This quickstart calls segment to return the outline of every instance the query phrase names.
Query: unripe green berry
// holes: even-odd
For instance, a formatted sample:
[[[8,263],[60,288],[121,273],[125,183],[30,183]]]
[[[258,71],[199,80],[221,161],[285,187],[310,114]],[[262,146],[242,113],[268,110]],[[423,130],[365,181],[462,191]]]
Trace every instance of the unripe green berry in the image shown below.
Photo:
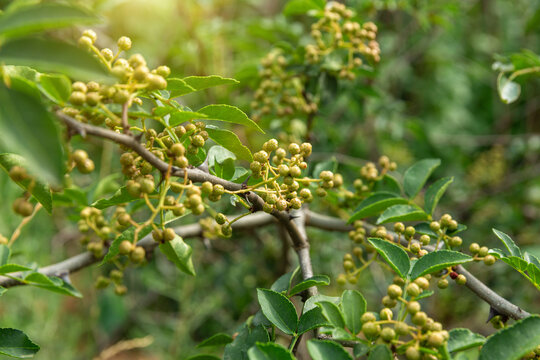
[[[125,51],[130,49],[132,45],[132,42],[130,38],[125,36],[123,36],[118,39],[117,44],[119,49]]]
[[[225,224],[221,227],[221,231],[223,235],[227,237],[232,235],[232,228],[229,224]]]
[[[419,295],[422,291],[419,286],[415,283],[411,283],[407,285],[406,290],[407,294],[411,297],[415,297]]]
[[[483,260],[485,265],[491,266],[492,265],[496,262],[496,258],[492,255],[486,255]]]
[[[223,225],[227,220],[226,216],[224,214],[220,213],[218,213],[215,218],[216,223],[220,225]]]
[[[432,221],[430,224],[430,229],[436,233],[440,230],[441,226],[439,222],[435,221]]]
[[[365,312],[361,317],[361,319],[360,319],[363,324],[366,323],[372,322],[376,321],[376,315],[371,312]]]
[[[461,246],[462,242],[462,241],[461,237],[457,236],[455,236],[450,239],[449,243],[451,247],[456,247]]]
[[[400,322],[395,323],[395,327],[394,328],[397,334],[400,335],[407,335],[411,332],[410,331],[408,324],[400,321]]]
[[[197,134],[199,135],[194,135],[192,139],[192,144],[197,147],[199,148],[204,146],[205,142],[204,138],[201,135]]]
[[[364,334],[368,339],[372,339],[377,338],[381,331],[381,329],[380,325],[375,323],[376,322],[367,322],[362,325],[362,329],[361,329]]]
[[[405,225],[402,223],[400,222],[398,222],[394,224],[394,231],[399,234],[404,232],[405,229]]]
[[[431,240],[430,236],[425,234],[420,237],[420,242],[425,246],[429,244]]]
[[[268,153],[270,153],[278,148],[278,141],[275,139],[271,139],[269,140],[263,144],[263,150],[267,152]]]
[[[414,241],[410,244],[410,248],[411,252],[415,253],[416,254],[420,252],[421,248],[420,242]]]
[[[135,263],[140,263],[144,261],[146,253],[144,249],[140,246],[136,246],[130,254],[130,260]]]
[[[405,353],[407,360],[420,360],[422,355],[422,354],[418,348],[416,347],[411,346],[409,347],[408,347]]]
[[[449,285],[449,283],[447,279],[440,279],[437,284],[438,288],[442,289],[446,289]]]
[[[69,102],[75,105],[81,106],[82,105],[86,102],[86,94],[82,92],[78,91],[73,91],[70,96],[69,98]]]
[[[112,280],[117,283],[121,281],[122,280],[124,275],[123,272],[117,269],[112,269],[109,275]]]
[[[339,274],[336,281],[338,285],[342,286],[346,285],[347,281],[347,278],[345,274]]]
[[[85,49],[89,49],[91,48],[93,44],[93,40],[90,37],[86,36],[81,36],[78,41],[78,43],[81,47]]]
[[[176,235],[175,231],[171,228],[167,228],[163,230],[163,237],[164,241],[172,241],[176,236]]]
[[[427,321],[428,318],[426,313],[421,311],[418,311],[413,315],[411,319],[412,323],[419,326],[423,326]]]
[[[457,284],[461,285],[465,285],[467,281],[467,279],[464,274],[459,274],[455,281],[456,281]]]
[[[225,193],[225,189],[224,189],[223,185],[219,184],[214,184],[213,189],[213,194],[219,195],[223,195]]]
[[[125,255],[130,254],[134,247],[133,245],[130,241],[126,240],[123,240],[119,245],[119,252],[121,255]]]
[[[299,145],[295,143],[291,143],[288,148],[290,154],[291,153],[293,155],[300,153],[300,147]]]
[[[434,332],[430,334],[427,341],[428,345],[428,346],[437,348],[443,345],[444,341],[444,339],[442,335],[438,332]]]
[[[380,312],[380,319],[383,320],[391,320],[393,317],[393,313],[391,309],[389,308],[383,308]]]
[[[126,103],[129,99],[130,95],[128,91],[124,89],[116,91],[116,92],[113,97],[113,100],[115,103],[122,104]]]
[[[266,163],[268,159],[268,155],[269,156],[267,152],[263,150],[256,152],[253,157],[255,161],[259,162],[260,163]]]
[[[148,178],[143,178],[139,181],[140,185],[141,192],[148,194],[150,194],[154,192],[155,190],[155,185],[154,181]]]
[[[383,328],[380,334],[381,338],[386,342],[389,342],[395,338],[396,335],[395,330],[389,327],[385,327],[387,328]]]
[[[202,183],[201,188],[201,192],[204,194],[210,194],[213,190],[213,185],[211,182],[207,181],[206,181]]]
[[[411,314],[415,314],[420,311],[421,307],[420,304],[416,301],[410,301],[407,305],[407,311]]]
[[[124,285],[117,285],[115,288],[115,294],[119,296],[122,296],[126,294],[127,292],[127,287]]]
[[[161,66],[160,66],[156,69],[156,73],[164,78],[168,77],[170,75],[171,71],[169,67],[164,65]]]
[[[179,156],[174,162],[177,167],[182,168],[187,168],[189,165],[189,160],[184,156]]]
[[[75,92],[79,92],[86,93],[88,89],[87,88],[86,84],[80,81],[79,81],[72,83],[72,91]]]
[[[319,178],[323,180],[324,181],[329,182],[333,180],[334,176],[334,174],[330,171],[321,171]]]
[[[98,92],[88,92],[86,95],[86,103],[90,106],[94,106],[98,105],[101,100],[101,97]]]
[[[391,297],[387,295],[382,298],[382,303],[385,307],[390,308],[392,308],[396,306],[397,304],[397,300],[391,298]]]
[[[401,296],[402,296],[403,290],[402,292],[402,288],[397,285],[393,284],[391,284],[387,289],[387,293],[390,298],[395,299]]]
[[[79,171],[80,172],[84,174],[87,174],[91,172],[95,169],[95,165],[93,161],[91,159],[87,159],[82,163],[77,164],[77,168]]]
[[[415,228],[411,226],[407,226],[404,232],[404,235],[409,238],[413,237],[415,234]]]
[[[473,254],[475,254],[479,252],[480,250],[480,245],[477,243],[472,243],[469,247],[469,251]]]
[[[424,290],[428,288],[429,286],[429,281],[424,277],[420,277],[416,279],[415,278],[414,283],[415,283],[422,289]]]
[[[480,257],[484,257],[488,255],[489,251],[489,248],[485,246],[484,246],[480,248],[478,254]]]

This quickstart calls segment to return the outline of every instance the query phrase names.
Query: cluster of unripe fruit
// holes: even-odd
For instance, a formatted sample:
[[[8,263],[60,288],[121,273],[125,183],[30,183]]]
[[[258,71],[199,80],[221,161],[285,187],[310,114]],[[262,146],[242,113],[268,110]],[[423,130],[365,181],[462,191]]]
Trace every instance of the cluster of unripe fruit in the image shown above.
[[[286,117],[290,118],[301,115],[314,114],[318,109],[317,100],[312,98],[306,94],[304,87],[304,83],[301,77],[292,71],[287,69],[288,61],[281,51],[272,51],[262,59],[259,74],[261,80],[258,88],[255,92],[251,107],[254,111],[252,118],[256,121],[263,116],[271,114],[276,115],[281,118]]]
[[[117,79],[117,83],[111,86],[100,84],[94,81],[86,83],[77,81],[72,84],[72,92],[69,98],[69,103],[74,107],[64,107],[63,112],[82,122],[90,122],[96,125],[104,123],[110,128],[115,128],[121,126],[121,111],[117,111],[104,105],[111,104],[127,104],[128,107],[134,104],[142,105],[142,100],[139,96],[148,91],[161,90],[167,87],[166,77],[170,76],[170,69],[166,66],[160,66],[152,70],[149,69],[143,56],[139,54],[133,54],[128,59],[120,57],[121,52],[131,49],[131,40],[124,36],[117,40],[118,51],[116,54],[109,48],[98,49],[95,45],[98,36],[91,30],[86,30],[80,38],[79,43],[82,47],[94,53],[99,60],[106,66]]]
[[[318,184],[316,191],[317,196],[326,196],[326,190],[341,186],[343,181],[341,175],[326,171],[321,172],[318,179],[312,179],[302,176],[302,172],[307,169],[306,158],[312,153],[312,145],[306,142],[301,144],[291,143],[287,148],[279,147],[277,139],[271,139],[264,143],[262,149],[254,154],[254,161],[249,165],[254,178],[263,178],[259,186],[254,184],[255,190],[264,201],[263,210],[269,214],[275,210],[282,211],[290,209],[300,209],[303,203],[313,201],[313,195],[309,187],[312,183]]]
[[[70,157],[72,163],[70,167],[75,166],[80,173],[86,174],[91,172],[95,169],[95,165],[92,159],[90,159],[86,151],[79,149],[73,152]]]
[[[378,43],[375,39],[377,34],[377,26],[371,22],[367,22],[362,25],[352,19],[353,15],[353,11],[342,4],[337,2],[331,2],[326,8],[323,15],[318,22],[314,23],[311,28],[311,35],[316,43],[305,46],[306,58],[310,63],[318,63],[322,61],[324,57],[332,53],[340,50],[346,52],[347,63],[342,66],[338,71],[339,77],[347,79],[354,79],[356,75],[353,70],[363,65],[362,57],[366,58],[376,63],[380,61],[380,48]]]
[[[108,287],[112,283],[114,287],[115,294],[120,296],[125,295],[127,291],[127,287],[123,283],[124,274],[122,270],[118,269],[114,269],[109,272],[107,277],[102,275],[98,276],[94,284],[97,289],[104,289]]]
[[[401,277],[395,277],[393,283],[387,289],[387,295],[382,298],[383,309],[377,314],[368,311],[361,316],[362,327],[361,332],[370,341],[380,340],[393,346],[398,353],[404,354],[408,360],[431,359],[437,359],[436,355],[429,354],[433,352],[437,353],[440,347],[448,341],[449,333],[443,329],[441,323],[436,322],[421,310],[421,305],[415,299],[429,288],[431,276],[427,275],[418,278],[407,284]],[[402,308],[397,315],[393,310],[399,303]],[[405,322],[408,314],[411,325]],[[421,349],[429,350],[424,353]]]
[[[353,185],[358,196],[363,197],[367,194],[371,192],[374,186],[378,181],[382,180],[387,172],[396,170],[397,166],[396,162],[391,161],[388,156],[384,155],[379,158],[378,163],[379,169],[376,164],[370,161],[360,168],[359,178],[355,179]]]
[[[30,216],[33,213],[34,207],[29,201],[30,194],[35,184],[35,179],[30,176],[23,167],[16,165],[9,170],[9,175],[12,180],[19,183],[28,180],[29,184],[27,188],[28,190],[22,197],[15,199],[12,205],[12,208],[15,213],[24,217]]]

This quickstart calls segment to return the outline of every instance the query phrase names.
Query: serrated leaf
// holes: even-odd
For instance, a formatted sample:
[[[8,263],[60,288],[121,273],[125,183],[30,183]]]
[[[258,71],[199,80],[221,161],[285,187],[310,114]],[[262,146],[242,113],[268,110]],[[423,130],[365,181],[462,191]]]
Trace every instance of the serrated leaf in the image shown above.
[[[248,352],[249,360],[295,360],[295,357],[286,349],[280,345],[275,343],[267,342],[269,343],[258,343],[254,346],[249,349]]]
[[[229,335],[225,333],[217,333],[219,334],[215,334],[208,338],[204,340],[195,347],[199,348],[213,346],[223,346],[233,341],[233,338]]]
[[[10,328],[0,328],[0,354],[9,356],[17,358],[31,358],[39,351],[40,347],[31,341],[25,333],[19,330]]]
[[[328,276],[324,275],[316,275],[303,281],[297,284],[291,289],[289,293],[289,297],[290,297],[303,291],[311,287],[316,286],[322,286],[329,285],[330,283],[330,279]]]
[[[351,223],[358,220],[376,215],[385,210],[391,206],[399,204],[406,204],[409,202],[407,199],[401,198],[392,193],[384,192],[376,192],[371,195],[362,201],[356,209],[354,214],[349,218],[348,223]]]
[[[299,15],[306,14],[308,11],[313,10],[324,11],[324,1],[320,0],[290,0],[286,5],[282,13],[287,16],[294,15]]]
[[[368,357],[368,360],[393,360],[393,356],[391,351],[386,344],[379,344],[374,347],[371,350]]]
[[[212,75],[208,76],[190,76],[182,79],[187,85],[198,91],[206,89],[212,87],[224,85],[230,85],[239,84],[239,81],[231,78],[226,78],[216,75]]]
[[[328,320],[331,325],[335,327],[344,329],[346,325],[344,316],[340,308],[335,304],[331,302],[327,301],[321,301],[316,303],[322,310],[324,317]]]
[[[0,266],[6,265],[9,260],[11,251],[9,247],[6,245],[2,245],[4,244],[0,245]]]
[[[323,316],[321,308],[316,307],[308,311],[301,315],[297,331],[297,334],[300,335],[315,328],[328,325],[327,319]]]
[[[116,192],[112,197],[105,199],[100,199],[91,204],[92,206],[98,209],[105,209],[109,207],[127,203],[135,199],[129,193],[126,186],[124,186],[119,189]]]
[[[497,332],[488,338],[482,347],[480,354],[479,360],[493,360],[491,359],[517,360],[535,348],[540,344],[540,316],[534,315],[517,322],[510,326]]]
[[[421,294],[416,297],[415,298],[416,301],[422,299],[432,296],[434,293],[434,291],[430,290],[424,290]],[[409,298],[409,296],[406,297]]]
[[[473,347],[481,346],[485,341],[485,337],[479,334],[471,332],[469,329],[461,328],[449,330],[450,337],[448,341],[447,346],[449,352],[454,352],[461,351],[469,349]]]
[[[196,91],[193,87],[189,86],[183,79],[175,78],[168,78],[167,81],[167,88],[166,88],[170,93],[170,97],[172,98],[185,95]]]
[[[442,178],[438,180],[434,183],[426,190],[425,197],[425,204],[424,208],[428,214],[432,215],[440,199],[448,187],[453,181],[453,177],[445,177],[447,178]]]
[[[403,184],[405,193],[411,198],[413,198],[417,195],[428,179],[432,173],[441,163],[440,159],[425,159],[417,162],[407,169],[404,175],[404,180]]]
[[[22,38],[8,41],[0,47],[0,61],[7,64],[28,66],[42,72],[52,72],[61,73],[83,81],[90,81],[111,82],[112,78],[110,74],[102,64],[92,55],[84,50],[69,44],[52,40],[37,38]]]
[[[37,272],[34,272],[27,275],[24,279],[25,283],[29,285],[41,288],[46,290],[64,295],[67,295],[76,297],[81,298],[82,294],[68,282],[61,278],[52,276],[48,276]]]
[[[32,270],[31,268],[24,266],[16,264],[5,264],[1,266],[0,267],[0,275],[11,273],[15,272]]]
[[[430,229],[430,223],[428,222],[421,222],[423,223],[419,223],[414,226],[416,234],[417,233],[418,233],[422,235],[428,235],[432,237],[433,238],[437,238],[438,236],[437,234]]]
[[[402,191],[401,187],[398,181],[392,176],[388,174],[385,174],[382,179],[376,182],[375,182],[373,190],[377,192],[386,192],[395,194],[398,198],[401,195]]]
[[[288,291],[291,286],[293,280],[296,275],[299,271],[301,267],[296,267],[294,270],[287,273],[281,276],[272,284],[271,289],[271,290],[282,293]]]
[[[439,250],[427,254],[418,259],[411,270],[410,277],[413,280],[421,276],[439,271],[448,267],[472,261],[472,257],[468,255],[455,251],[447,250]]]
[[[100,266],[104,264],[112,259],[119,254],[119,246],[121,242],[125,240],[132,241],[134,238],[135,228],[130,228],[122,232],[123,233],[118,236],[114,239],[109,248],[107,253],[100,264]],[[138,235],[140,239],[149,234],[152,229],[152,226],[147,226],[140,231]]]
[[[173,127],[188,121],[195,119],[203,119],[208,117],[204,114],[198,113],[199,112],[186,111],[182,111],[178,110],[171,113],[170,116],[169,121],[169,125]]]
[[[12,11],[8,11],[0,16],[0,34],[6,37],[11,37],[24,35],[49,29],[65,27],[76,24],[78,25],[94,23],[100,19],[86,10],[75,6],[57,3],[41,3],[20,7]]]
[[[192,261],[192,248],[187,244],[184,241],[180,236],[176,235],[174,239],[159,245],[159,248],[163,254],[164,253],[169,260],[175,264],[178,269],[185,273],[189,275],[196,276]]]
[[[365,313],[367,305],[365,300],[361,293],[355,290],[345,290],[341,297],[340,307],[342,311],[347,329],[354,335],[358,334],[361,330],[362,324],[360,320],[362,315]]]
[[[289,335],[294,335],[298,326],[298,319],[295,308],[291,301],[287,297],[280,293],[267,289],[257,289],[258,300],[262,311],[266,318],[274,325],[283,332]]]
[[[421,209],[415,206],[411,205],[393,205],[385,210],[379,217],[376,223],[381,224],[390,222],[413,221],[422,221],[428,219],[428,215]]]
[[[248,360],[248,355],[247,353],[250,348],[257,343],[263,342],[265,343],[269,341],[268,333],[262,325],[257,326],[250,330],[247,325],[244,324],[238,333],[233,342],[226,345],[222,360]]]
[[[317,303],[324,301],[327,301],[332,303],[335,305],[339,305],[341,298],[339,297],[329,296],[321,294],[316,294],[316,295],[309,297],[305,303],[304,302],[303,313],[304,313],[314,308],[318,307]]]
[[[45,107],[34,98],[24,93],[9,89],[0,83],[0,127],[0,145],[3,149],[21,156],[25,159],[28,172],[44,182],[60,184],[63,178],[64,166],[62,144],[59,130],[55,121]],[[48,204],[49,210],[52,203],[51,197]]]
[[[355,358],[358,358],[365,355],[369,352],[370,347],[367,345],[361,342],[358,343],[353,346],[353,354]]]
[[[343,347],[337,343],[332,341],[311,339],[307,343],[308,352],[314,360],[354,360]]]
[[[501,240],[511,256],[521,257],[522,256],[521,251],[520,249],[508,235],[496,229],[492,229],[493,233]]]
[[[375,238],[369,238],[368,241],[374,246],[377,251],[389,264],[396,272],[400,277],[405,278],[409,272],[410,266],[410,261],[409,257],[405,251],[397,245],[394,244],[386,240]]]
[[[229,150],[240,158],[251,162],[253,159],[252,155],[250,151],[247,147],[243,145],[236,134],[230,131],[225,129],[221,129],[207,124],[205,131],[206,130],[210,138],[218,144]]]
[[[241,110],[233,106],[224,104],[216,104],[212,105],[209,105],[198,110],[197,112],[204,114],[208,117],[202,120],[215,120],[227,122],[246,126],[258,131],[264,134],[263,130]]]
[[[31,179],[26,179],[16,183],[22,188],[28,191],[31,190],[30,192],[35,199],[42,204],[43,208],[49,213],[53,212],[52,211],[52,198],[51,191],[48,185],[38,180],[35,181],[33,186],[30,188],[32,181]],[[13,166],[20,166],[26,169],[28,166],[27,161],[22,157],[18,155],[5,153],[0,155],[0,167],[9,174],[9,172]]]

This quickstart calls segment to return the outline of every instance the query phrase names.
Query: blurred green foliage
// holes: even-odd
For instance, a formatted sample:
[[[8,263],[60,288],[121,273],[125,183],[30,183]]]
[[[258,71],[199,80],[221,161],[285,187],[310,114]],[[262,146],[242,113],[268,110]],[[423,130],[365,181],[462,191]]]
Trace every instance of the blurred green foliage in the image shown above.
[[[540,3],[526,0],[416,1],[384,0],[347,0],[363,21],[374,21],[378,26],[382,60],[371,77],[359,80],[331,96],[314,121],[314,162],[336,157],[344,177],[356,175],[361,165],[385,153],[403,169],[420,158],[442,158],[436,177],[453,176],[455,180],[441,203],[438,215],[447,212],[470,228],[462,235],[466,243],[477,241],[489,246],[499,246],[491,231],[492,226],[511,234],[521,247],[539,256],[540,208],[540,82],[525,76],[517,79],[523,91],[518,101],[508,106],[499,100],[496,89],[496,73],[490,69],[495,55],[540,48]],[[192,279],[179,274],[173,266],[158,255],[151,265],[128,274],[129,295],[122,298],[93,289],[93,282],[102,269],[94,267],[71,277],[84,296],[82,300],[69,298],[32,288],[21,288],[5,293],[0,310],[3,327],[19,327],[43,347],[35,359],[89,359],[119,340],[153,335],[154,343],[143,351],[131,354],[134,359],[184,359],[197,352],[194,345],[216,332],[235,332],[229,324],[239,324],[257,310],[254,287],[267,287],[296,263],[295,256],[285,249],[276,229],[270,228],[234,235],[233,239],[216,241],[192,240],[198,276]],[[287,1],[229,0],[80,0],[79,4],[90,7],[104,18],[96,28],[102,46],[112,46],[121,34],[133,38],[135,52],[143,52],[151,65],[168,64],[176,76],[219,74],[239,78],[240,86],[218,88],[185,97],[195,108],[211,102],[235,104],[249,113],[260,59],[277,43],[300,37],[310,20],[305,17],[284,18],[280,13]],[[65,221],[66,211],[57,208],[53,218],[42,212],[24,231],[14,251],[24,253],[42,266],[80,252],[75,226]],[[465,289],[453,287],[451,291],[442,291],[426,301],[427,310],[449,329],[463,325],[485,335],[494,331],[485,323],[489,308]],[[537,304],[526,310],[540,312],[538,292],[508,267],[498,263],[493,269],[472,265],[470,269],[496,291],[516,304]],[[346,235],[310,230],[314,268],[321,274],[338,274],[342,255],[352,248]],[[0,177],[0,234],[12,233],[19,221],[9,207],[22,191],[5,177]],[[89,186],[108,175],[113,162],[112,147],[97,140],[82,145],[93,154],[101,174],[79,179]],[[375,266],[357,285],[368,299],[379,300],[385,293],[389,277]],[[69,40],[77,39],[81,29],[54,30],[53,36]],[[242,140],[258,147],[266,138],[251,137]],[[328,291],[337,295],[339,288],[332,287]],[[513,285],[523,283],[518,292]]]

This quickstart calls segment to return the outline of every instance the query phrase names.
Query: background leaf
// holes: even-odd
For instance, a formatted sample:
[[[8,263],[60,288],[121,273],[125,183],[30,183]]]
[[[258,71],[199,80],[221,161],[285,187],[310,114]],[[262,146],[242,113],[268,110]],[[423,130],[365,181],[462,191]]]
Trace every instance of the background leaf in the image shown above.
[[[239,81],[231,78],[226,78],[216,75],[211,75],[209,76],[192,76],[186,77],[182,79],[187,85],[198,91],[206,89],[212,87],[224,85],[232,85],[239,84]]]
[[[411,198],[415,197],[424,185],[433,171],[439,166],[441,162],[440,159],[425,159],[417,162],[407,169],[404,175],[404,180],[403,184],[405,193]]]

